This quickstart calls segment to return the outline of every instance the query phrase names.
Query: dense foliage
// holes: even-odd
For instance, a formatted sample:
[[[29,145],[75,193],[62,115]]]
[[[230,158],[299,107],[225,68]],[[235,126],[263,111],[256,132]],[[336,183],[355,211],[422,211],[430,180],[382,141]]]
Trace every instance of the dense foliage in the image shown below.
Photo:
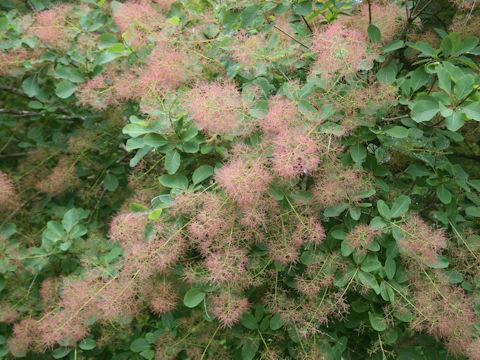
[[[51,3],[47,0],[3,0],[0,11],[0,358],[71,359],[480,359],[480,166],[480,45],[480,3],[475,0],[264,1],[178,0],[88,0]]]

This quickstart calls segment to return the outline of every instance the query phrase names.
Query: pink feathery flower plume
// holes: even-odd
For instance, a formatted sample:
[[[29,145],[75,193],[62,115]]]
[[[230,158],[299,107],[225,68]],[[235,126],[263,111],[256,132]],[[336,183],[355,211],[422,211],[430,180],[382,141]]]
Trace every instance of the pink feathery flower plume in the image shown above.
[[[187,77],[190,60],[186,53],[175,47],[161,41],[157,48],[152,52],[148,66],[141,75],[139,81],[139,88],[143,95],[153,92],[163,97],[166,93],[173,91],[184,83]]]
[[[229,293],[222,293],[215,296],[211,301],[213,308],[213,312],[224,328],[230,327],[240,319],[243,314],[247,311],[249,307],[249,303],[247,298],[237,296],[228,292]]]
[[[53,197],[58,196],[62,194],[70,188],[76,187],[79,183],[79,178],[76,173],[75,166],[71,158],[65,157],[60,159],[57,165],[53,169],[52,173],[42,180],[36,185],[36,188],[49,196]]]
[[[313,70],[320,72],[325,79],[330,79],[335,76],[345,77],[350,77],[358,71],[365,67],[367,63],[372,62],[373,58],[368,51],[366,38],[360,31],[343,27],[340,23],[335,22],[326,26],[324,30],[320,32],[314,32],[312,49],[317,56]]]
[[[228,82],[223,84],[200,82],[186,95],[185,105],[187,111],[192,117],[194,122],[208,134],[213,135],[217,134],[225,136],[237,136],[249,133],[253,128],[247,116],[248,106],[243,100],[240,93],[236,88],[235,84]]]
[[[273,177],[270,173],[260,161],[255,161],[247,162],[242,159],[234,159],[228,163],[217,172],[216,176],[216,180],[219,185],[224,188],[231,197],[236,200],[239,205],[242,209],[255,205],[262,195],[268,191],[269,185]]]
[[[298,110],[294,102],[287,98],[282,97],[278,95],[276,95],[269,99],[269,110],[264,119],[260,120],[259,125],[264,131],[274,134],[279,134],[279,133],[297,125],[299,121]]]
[[[16,208],[19,204],[19,200],[12,182],[6,174],[0,171],[0,210],[12,210]]]
[[[400,225],[402,233],[402,238],[398,241],[398,245],[401,252],[408,262],[412,260],[422,265],[435,264],[438,262],[438,256],[447,245],[447,241],[443,229],[434,229],[423,221],[418,215],[413,214],[406,223]]]
[[[38,12],[35,15],[35,23],[29,28],[27,32],[37,36],[41,42],[51,47],[68,48],[71,43],[69,33],[69,27],[67,23],[68,19],[72,12],[72,5],[62,4],[50,9]]]
[[[286,179],[292,179],[303,173],[310,173],[317,169],[320,162],[319,147],[311,135],[310,135],[303,130],[298,128],[292,129],[285,129],[275,136],[272,141],[273,145],[273,170],[277,175]]]
[[[147,44],[149,36],[152,37],[155,33],[161,29],[165,21],[164,15],[154,9],[149,1],[144,0],[139,2],[133,1],[128,1],[122,4],[113,14],[113,19],[115,24],[121,31],[126,39],[130,42],[133,47],[137,47]]]

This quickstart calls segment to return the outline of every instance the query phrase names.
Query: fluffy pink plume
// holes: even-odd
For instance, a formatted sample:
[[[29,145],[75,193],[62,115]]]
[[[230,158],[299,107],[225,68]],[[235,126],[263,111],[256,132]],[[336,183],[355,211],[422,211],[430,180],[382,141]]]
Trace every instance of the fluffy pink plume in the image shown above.
[[[311,135],[300,129],[286,129],[281,132],[272,140],[273,144],[273,170],[277,175],[286,179],[292,179],[303,173],[310,173],[317,169],[320,162],[319,147]]]
[[[144,237],[145,227],[149,220],[144,216],[137,214],[129,213],[117,215],[112,221],[110,227],[110,238],[114,241],[119,243],[123,246],[127,246],[127,244],[141,241]]]
[[[47,177],[43,179],[38,183],[37,182],[36,188],[44,193],[49,196],[53,197],[58,196],[64,193],[69,189],[78,186],[79,182],[79,178],[76,173],[75,164],[71,159],[67,157],[62,157],[58,162],[51,173]]]
[[[12,210],[16,208],[19,204],[19,200],[12,182],[6,174],[0,171],[0,210]]]
[[[107,75],[101,74],[94,78],[90,79],[86,82],[79,85],[76,91],[76,95],[80,103],[84,106],[90,106],[96,109],[105,109],[109,105],[116,103],[114,92],[110,89],[112,82]]]
[[[145,293],[150,302],[150,307],[153,312],[160,315],[170,311],[174,310],[177,304],[178,296],[174,288],[171,284],[164,281],[157,281],[149,284],[146,289]]]
[[[185,103],[187,111],[192,117],[194,122],[207,133],[211,135],[219,134],[226,136],[236,136],[248,133],[253,129],[247,118],[248,107],[242,100],[240,92],[236,88],[235,84],[231,83],[209,83],[201,82],[196,85],[187,95]]]
[[[159,46],[152,52],[148,66],[142,74],[139,80],[140,88],[143,94],[147,94],[152,92],[158,95],[164,96],[165,94],[174,90],[184,83],[189,71],[188,69],[189,59],[187,54],[172,46],[165,42],[161,42]]]
[[[298,110],[294,102],[287,98],[276,95],[269,100],[269,110],[264,119],[260,121],[259,126],[265,131],[275,134],[279,133],[298,124]]]
[[[235,61],[240,63],[244,65],[248,70],[254,70],[255,65],[262,60],[259,54],[266,45],[264,40],[260,34],[252,35],[243,30],[234,36],[235,42],[233,46],[233,57]]]
[[[322,31],[316,31],[313,36],[313,41],[312,50],[317,56],[314,66],[314,70],[319,71],[324,79],[329,79],[335,76],[351,76],[364,67],[367,63],[372,62],[372,57],[367,48],[367,42],[365,37],[360,31],[346,28],[336,21],[324,27],[326,28]]]
[[[247,311],[249,307],[249,303],[247,298],[237,296],[232,294],[228,292],[229,293],[222,293],[214,297],[211,301],[213,308],[213,312],[217,318],[222,324],[224,328],[230,327],[240,319],[243,314]]]
[[[38,37],[40,41],[52,47],[67,48],[70,46],[70,41],[68,32],[69,28],[67,21],[68,16],[71,14],[72,6],[64,4],[66,5],[58,5],[51,9],[37,12],[35,16],[35,22],[28,32]]]
[[[357,169],[338,169],[327,165],[317,176],[317,180],[313,192],[319,206],[326,207],[336,205],[346,200],[352,203],[356,203],[360,200],[359,193],[369,191],[372,187],[369,175],[361,172]]]
[[[241,159],[235,159],[227,164],[218,171],[215,178],[217,182],[221,187],[225,188],[229,196],[236,200],[242,209],[255,205],[262,195],[268,191],[269,185],[273,177],[260,161],[255,161],[247,162]]]
[[[148,41],[148,37],[153,35],[160,30],[165,20],[164,15],[154,9],[149,1],[144,0],[139,2],[131,1],[127,1],[116,10],[113,14],[113,19],[116,26],[125,34],[125,38],[135,47],[146,45]]]
[[[402,239],[397,243],[401,252],[407,259],[411,259],[423,265],[426,264],[436,264],[438,261],[438,256],[447,245],[447,241],[443,229],[439,229],[435,230],[427,224],[417,215],[412,215],[408,221],[405,224],[401,225]]]
[[[230,247],[227,249],[222,251],[222,250],[208,254],[205,260],[205,267],[209,272],[208,281],[214,284],[221,285],[227,283],[231,283],[233,284],[239,282],[245,274],[245,264],[247,261],[247,252],[243,249]]]
[[[305,244],[310,244],[314,246],[321,244],[326,237],[325,231],[320,221],[313,216],[302,219],[297,225],[295,230],[292,234],[292,239],[295,244],[299,247]]]
[[[365,224],[361,224],[357,226],[347,234],[345,241],[347,245],[351,250],[355,251],[360,254],[366,254],[373,241],[375,236],[381,236],[381,230],[377,229]]]
[[[405,18],[405,13],[403,6],[399,5],[395,2],[385,1],[372,1],[371,6],[371,11],[372,23],[378,27],[381,33],[383,43],[390,42],[401,29],[404,24]],[[367,2],[363,2],[353,14],[352,16],[342,16],[337,21],[347,27],[361,31],[365,37],[369,37],[367,31],[369,24],[369,5]]]

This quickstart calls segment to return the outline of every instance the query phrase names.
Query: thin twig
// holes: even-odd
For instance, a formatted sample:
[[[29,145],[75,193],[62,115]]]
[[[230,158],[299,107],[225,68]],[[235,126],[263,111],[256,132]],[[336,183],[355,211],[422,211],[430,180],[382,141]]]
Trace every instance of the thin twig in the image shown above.
[[[26,152],[22,152],[18,153],[13,153],[0,155],[0,158],[17,157],[26,156],[30,153]]]
[[[396,120],[410,117],[410,115],[401,115],[399,116],[394,117],[390,118],[387,118],[383,117],[382,119],[383,121],[388,120]]]
[[[29,98],[27,94],[23,91],[17,88],[1,84],[0,85],[0,90],[3,90],[11,93],[14,94],[28,98]]]
[[[64,107],[54,105],[49,102],[46,102],[46,104],[52,105],[57,107],[57,110],[61,113],[67,115],[65,116],[61,116],[60,119],[75,119],[84,120],[86,119],[82,116],[73,114]],[[0,90],[3,90],[11,93],[16,95],[24,97],[28,99],[32,98],[26,94],[23,90],[17,88],[2,84],[0,84]],[[25,114],[22,116],[30,116]],[[34,113],[32,111],[32,117]],[[17,114],[20,115],[22,114]]]
[[[0,228],[1,227],[7,223],[28,203],[41,193],[42,192],[38,191],[32,196],[28,199],[26,200],[19,206],[8,216],[4,219],[4,221],[0,224]]]
[[[303,15],[301,16],[307,27],[312,34],[313,32],[313,30],[308,22]]]
[[[368,0],[368,10],[369,20],[369,24],[372,24],[372,13],[371,4],[371,0]]]
[[[302,46],[310,50],[310,48],[306,45],[291,35],[286,32],[275,25],[273,27],[279,31],[293,40]]]
[[[18,116],[40,116],[42,115],[36,112],[32,112],[24,110],[9,109],[1,108],[0,109],[0,114],[6,114]]]
[[[30,0],[26,0],[25,3],[26,1],[27,7],[28,7],[34,12],[36,12],[37,11],[33,5]]]
[[[43,113],[33,112],[25,110],[11,109],[0,108],[0,114],[7,114],[15,116],[23,116],[27,117],[32,116],[47,116],[50,114],[46,113]],[[76,120],[74,119],[85,120],[82,116],[70,114],[71,115],[56,115],[57,120],[58,119],[65,120]]]

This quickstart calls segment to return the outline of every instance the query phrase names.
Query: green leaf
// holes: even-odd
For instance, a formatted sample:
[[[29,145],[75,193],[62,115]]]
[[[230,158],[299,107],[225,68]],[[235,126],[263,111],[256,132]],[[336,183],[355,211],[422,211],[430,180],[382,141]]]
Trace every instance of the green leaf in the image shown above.
[[[59,98],[64,99],[69,98],[75,91],[77,87],[76,85],[69,81],[65,80],[64,80],[57,84],[56,83],[55,92],[56,94]]]
[[[332,206],[325,209],[324,214],[324,216],[329,217],[335,217],[340,215],[348,206],[347,204],[343,203],[336,206]]]
[[[259,9],[259,6],[255,5],[253,5],[249,7],[242,11],[241,16],[241,20],[244,25],[244,26],[248,26],[252,25],[256,17],[257,13]]]
[[[76,209],[72,208],[65,213],[62,219],[62,224],[64,228],[67,232],[70,232],[74,226],[75,225],[79,222],[79,217],[78,217]]]
[[[396,265],[395,260],[391,257],[387,257],[386,261],[385,262],[384,269],[389,280],[392,280],[395,274],[396,270]]]
[[[151,349],[150,348],[150,344],[143,338],[136,338],[130,345],[130,349],[132,352],[139,353],[143,351]]]
[[[480,180],[478,179],[474,179],[476,180],[469,180],[468,183],[470,185],[477,191],[480,192]]]
[[[79,348],[86,351],[94,349],[96,346],[96,341],[91,338],[87,338],[85,339],[79,343]]]
[[[463,111],[468,118],[478,121],[480,121],[480,101],[475,101],[477,102],[473,102],[464,107],[463,106]]]
[[[277,315],[274,315],[270,320],[270,329],[275,331],[276,330],[280,329],[284,324],[284,323],[281,317]]]
[[[240,322],[241,324],[248,329],[253,330],[257,329],[258,328],[258,324],[257,321],[254,316],[250,313],[246,313],[241,317]]]
[[[168,173],[171,174],[175,174],[178,169],[179,169],[181,162],[181,157],[180,153],[176,150],[174,150],[166,153],[165,162],[165,167]]]
[[[131,124],[127,124],[122,130],[123,133],[135,138],[148,132],[148,128],[147,130],[144,126],[137,124],[133,123]]]
[[[352,145],[350,148],[350,154],[354,162],[358,164],[362,162],[366,157],[367,153],[366,149],[364,145],[360,143],[359,143]]]
[[[472,50],[477,46],[479,42],[479,38],[475,37],[469,37],[465,39],[464,39],[458,47],[457,49],[452,52],[453,57],[454,56],[458,56],[464,53],[470,52]]]
[[[442,185],[438,187],[437,186],[436,193],[437,191],[437,196],[443,204],[448,204],[451,202],[452,198],[452,196],[449,190],[447,189]]]
[[[412,47],[420,51],[425,56],[434,58],[436,57],[436,53],[434,49],[428,43],[424,42],[418,42],[413,46]]]
[[[105,177],[103,183],[105,189],[111,192],[115,191],[118,188],[119,182],[116,176],[110,173],[108,173]]]
[[[255,356],[259,348],[260,342],[258,339],[248,339],[242,347],[241,354],[242,356],[242,360],[252,360]]]
[[[457,100],[461,100],[471,92],[473,88],[475,80],[475,77],[472,75],[464,75],[460,77],[459,77],[456,82],[454,86],[454,94]]]
[[[43,236],[52,242],[56,242],[64,237],[66,234],[62,225],[59,223],[55,221],[50,221],[47,223],[47,227],[43,233]]]
[[[410,207],[411,200],[408,196],[404,195],[401,195],[394,203],[392,206],[391,213],[391,217],[394,218],[399,217],[408,211],[409,205]]]
[[[148,360],[150,360],[154,358],[155,352],[154,350],[149,349],[147,350],[143,350],[139,355]]]
[[[380,43],[381,41],[381,33],[378,27],[373,24],[370,24],[367,29],[367,32],[370,39],[373,43]]]
[[[432,98],[430,99],[420,100],[415,103],[412,109],[411,116],[414,121],[418,122],[422,122],[431,120],[439,111],[439,107],[438,102]]]
[[[5,287],[5,279],[3,275],[1,273],[0,275],[0,293]]]
[[[167,144],[169,142],[162,135],[155,133],[149,133],[143,137],[143,143],[153,147],[157,147],[162,146]],[[146,133],[146,130],[142,128],[142,133]]]
[[[22,83],[22,88],[25,93],[30,97],[34,97],[38,94],[40,90],[37,79],[35,76],[30,76],[25,79]]]
[[[162,175],[159,179],[160,183],[164,186],[168,188],[173,188],[186,190],[188,187],[188,180],[185,176],[180,174],[175,174],[177,175]]]
[[[113,45],[117,43],[118,41],[115,35],[110,33],[103,33],[98,39],[99,44],[98,47],[100,50],[111,47]]]
[[[472,217],[480,217],[480,207],[475,207],[471,206],[471,207],[466,208],[466,215]]]
[[[198,288],[193,288],[189,290],[185,293],[184,300],[184,305],[190,308],[193,308],[200,304],[204,299],[205,295],[204,291]]]
[[[67,67],[59,65],[58,65],[55,70],[55,77],[63,79],[68,80],[74,83],[81,83],[85,81],[85,78],[83,74],[77,69],[71,67]]]
[[[452,92],[451,91],[451,80],[450,75],[445,69],[443,65],[438,65],[436,69],[437,74],[438,78],[439,87],[448,93]]]
[[[209,177],[214,174],[214,169],[212,166],[208,165],[202,165],[195,170],[192,176],[192,180],[194,185],[196,185],[200,183]]]
[[[408,136],[408,129],[402,126],[394,126],[394,127],[387,130],[386,133],[391,136],[397,138],[404,138]]]
[[[161,208],[157,209],[156,209],[151,212],[148,217],[149,219],[154,220],[158,219],[161,215],[163,211],[163,209]]]
[[[1,17],[0,18],[0,31],[3,31],[7,29],[8,27],[9,21],[7,17],[3,16]]]
[[[405,45],[403,41],[401,40],[395,40],[388,43],[383,47],[380,49],[385,53],[386,53],[394,51],[404,47]]]
[[[64,358],[66,356],[70,353],[72,349],[66,348],[56,348],[52,353],[53,358],[56,359]]]
[[[364,260],[361,265],[361,270],[368,273],[376,271],[382,268],[382,266],[378,259],[377,255],[372,253],[369,253]]]
[[[309,1],[302,1],[294,4],[293,7],[293,13],[297,15],[304,16],[308,16],[312,11],[312,2],[308,0]]]
[[[377,209],[380,215],[385,218],[388,219],[389,219],[393,216],[391,216],[391,212],[387,204],[382,200],[378,200],[377,203]]]
[[[380,332],[386,330],[387,326],[387,324],[385,318],[380,315],[370,312],[369,313],[369,319],[373,329]]]
[[[445,121],[447,129],[451,131],[456,131],[460,129],[464,124],[464,120],[462,114],[458,112],[454,111],[453,112],[453,113],[445,118]]]

